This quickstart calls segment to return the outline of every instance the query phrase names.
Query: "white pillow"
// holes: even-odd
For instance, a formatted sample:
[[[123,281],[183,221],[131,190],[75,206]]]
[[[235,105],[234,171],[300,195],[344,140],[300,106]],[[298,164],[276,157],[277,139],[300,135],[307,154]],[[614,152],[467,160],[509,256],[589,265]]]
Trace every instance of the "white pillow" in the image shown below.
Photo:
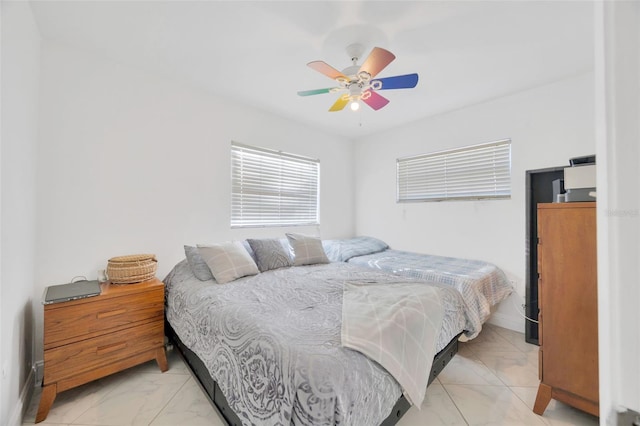
[[[294,265],[298,266],[316,264],[323,264],[330,263],[323,248],[321,239],[316,237],[308,236],[300,234],[288,233],[286,235],[293,251],[294,257]]]
[[[245,276],[254,275],[259,273],[258,267],[241,242],[235,241],[209,245],[199,245],[197,246],[201,256],[211,271],[215,279],[219,284],[223,284]]]

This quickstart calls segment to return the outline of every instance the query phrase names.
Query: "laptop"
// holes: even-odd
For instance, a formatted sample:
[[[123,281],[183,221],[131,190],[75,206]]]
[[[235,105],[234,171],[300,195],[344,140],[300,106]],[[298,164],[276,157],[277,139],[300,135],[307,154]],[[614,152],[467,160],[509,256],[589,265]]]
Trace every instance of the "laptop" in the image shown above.
[[[87,280],[82,280],[71,283],[59,285],[50,286],[45,289],[45,293],[43,299],[43,304],[47,304],[63,302],[100,295],[101,293],[100,283],[96,280],[89,281]]]

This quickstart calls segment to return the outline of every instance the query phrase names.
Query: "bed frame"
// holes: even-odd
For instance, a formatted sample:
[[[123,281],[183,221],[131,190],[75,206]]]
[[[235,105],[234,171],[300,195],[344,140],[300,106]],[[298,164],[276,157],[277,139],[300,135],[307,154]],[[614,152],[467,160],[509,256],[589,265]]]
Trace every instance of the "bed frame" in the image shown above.
[[[236,414],[230,407],[220,389],[209,373],[204,364],[179,338],[167,320],[165,322],[165,333],[169,339],[180,352],[212,403],[214,404],[220,414],[230,426],[241,426],[242,422]],[[445,367],[458,351],[458,335],[453,338],[445,348],[435,355],[428,383],[429,385]],[[403,394],[393,408],[389,416],[382,422],[380,426],[390,426],[395,425],[404,414],[408,411],[411,406]]]

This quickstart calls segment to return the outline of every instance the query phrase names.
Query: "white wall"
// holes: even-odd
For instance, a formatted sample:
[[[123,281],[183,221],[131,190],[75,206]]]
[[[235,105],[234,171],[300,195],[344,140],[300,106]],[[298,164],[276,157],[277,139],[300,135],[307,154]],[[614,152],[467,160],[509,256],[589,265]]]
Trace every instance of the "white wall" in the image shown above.
[[[67,282],[79,274],[95,280],[98,269],[104,268],[109,257],[135,253],[155,253],[159,259],[158,277],[163,278],[176,263],[184,257],[183,244],[215,242],[252,236],[282,236],[290,229],[279,228],[230,230],[230,141],[277,149],[321,159],[321,228],[303,227],[292,230],[334,238],[352,236],[354,229],[352,177],[352,147],[350,142],[204,92],[199,89],[106,60],[96,54],[83,52],[45,41],[42,58],[41,135],[38,154],[39,201],[37,254],[36,293],[48,285]],[[36,355],[42,357],[41,326],[38,321]]]
[[[640,42],[640,2],[594,2],[596,21],[597,147],[598,163],[598,187],[607,189],[598,191],[598,226],[599,334],[600,409],[600,425],[617,425],[617,412],[628,408],[640,413],[640,319],[637,312],[640,301],[640,182]]]
[[[422,120],[395,130],[356,141],[354,153],[356,184],[356,234],[376,236],[384,240],[393,248],[450,256],[485,260],[500,266],[515,283],[518,295],[502,303],[490,321],[520,331],[524,331],[524,321],[512,303],[524,304],[525,284],[525,170],[567,165],[570,157],[595,153],[593,73],[586,73],[562,81]],[[512,195],[511,200],[396,203],[395,158],[499,140],[509,138],[512,142]]]
[[[22,410],[26,404],[33,388],[33,377],[30,373],[33,360],[33,309],[40,304],[32,300],[34,277],[36,234],[36,151],[38,127],[37,117],[40,46],[40,38],[29,4],[25,2],[3,2],[1,4],[1,45],[2,73],[1,80],[2,100],[1,123],[1,215],[0,298],[1,302],[0,341],[0,363],[2,370],[0,393],[0,424],[13,426],[21,423]]]

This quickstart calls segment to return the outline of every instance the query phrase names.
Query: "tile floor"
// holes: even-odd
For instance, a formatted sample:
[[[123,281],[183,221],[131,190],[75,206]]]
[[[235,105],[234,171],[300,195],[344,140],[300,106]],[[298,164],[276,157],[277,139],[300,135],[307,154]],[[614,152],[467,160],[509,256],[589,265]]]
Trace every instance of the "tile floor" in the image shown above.
[[[421,409],[411,408],[400,421],[398,426],[477,425],[597,425],[599,419],[552,400],[542,417],[531,412],[538,387],[537,371],[537,346],[526,344],[523,334],[487,324],[480,336],[470,342],[462,343],[458,354],[427,390],[427,397]],[[177,351],[169,351],[169,371],[162,375],[154,361],[62,393],[57,397],[46,420],[39,425],[109,426],[140,425],[165,426],[223,426],[223,422],[193,378]],[[35,392],[22,425],[33,424],[40,397],[40,387]]]

